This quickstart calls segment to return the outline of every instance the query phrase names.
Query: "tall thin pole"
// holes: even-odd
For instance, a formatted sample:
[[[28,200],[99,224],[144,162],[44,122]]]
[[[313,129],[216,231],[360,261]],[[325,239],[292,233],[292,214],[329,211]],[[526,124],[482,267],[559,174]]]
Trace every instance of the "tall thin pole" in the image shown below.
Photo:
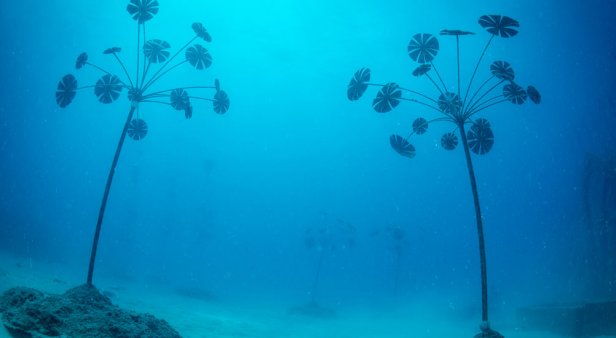
[[[113,178],[118,161],[128,128],[136,107],[134,104],[130,110],[118,143],[111,167],[109,172],[103,197],[99,211],[92,247],[87,278],[87,284],[92,285],[93,274],[101,228],[108,198]]]

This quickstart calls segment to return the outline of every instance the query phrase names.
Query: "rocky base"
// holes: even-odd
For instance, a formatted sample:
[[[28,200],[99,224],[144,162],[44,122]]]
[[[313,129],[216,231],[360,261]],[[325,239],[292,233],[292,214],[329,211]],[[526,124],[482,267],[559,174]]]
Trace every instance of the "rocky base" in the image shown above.
[[[93,285],[82,285],[69,290],[61,295],[47,295],[35,289],[20,287],[7,290],[0,298],[0,311],[3,324],[13,337],[56,337],[60,336],[89,338],[100,337],[168,337],[173,338],[181,336],[166,321],[158,319],[151,315],[125,311],[112,304],[109,298],[101,294]]]

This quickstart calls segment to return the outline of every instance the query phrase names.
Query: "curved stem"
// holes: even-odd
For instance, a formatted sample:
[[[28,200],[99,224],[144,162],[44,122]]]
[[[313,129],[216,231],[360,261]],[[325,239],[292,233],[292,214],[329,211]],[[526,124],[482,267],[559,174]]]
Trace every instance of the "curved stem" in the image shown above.
[[[125,66],[121,60],[117,55],[117,53],[113,53],[114,56],[122,68],[130,83],[132,88],[133,84],[133,83],[131,78]]]
[[[86,62],[86,64],[95,68],[103,72],[104,73],[108,74],[112,74],[112,73],[96,65],[89,62]]]
[[[487,274],[486,257],[482,217],[481,212],[477,186],[471,158],[463,122],[459,123],[458,126],[465,154],[472,192],[475,210],[480,259],[481,281],[482,309],[482,322],[488,322],[488,297]]]
[[[434,103],[437,103],[437,101],[426,95],[416,91],[401,87],[398,88],[404,91],[418,95]]]
[[[158,74],[165,69],[168,64],[187,47],[195,40],[199,37],[197,35],[190,40],[182,47],[160,67],[156,73],[154,73],[154,74],[150,80],[148,80],[144,87],[143,92],[146,88],[150,87],[153,82],[156,81],[157,77]]]
[[[150,66],[150,63],[148,59],[147,66],[146,68],[146,65],[145,58],[146,60],[145,53],[144,54],[143,70],[141,84],[145,83],[145,79],[146,73]],[[143,37],[144,45],[147,40],[146,39],[146,35],[145,22],[143,25]],[[139,50],[138,48],[138,53],[143,52],[145,52],[143,50]]]
[[[325,250],[321,250],[320,254],[318,259],[317,268],[311,291],[311,303],[316,303],[316,293],[318,286],[321,272],[323,259]]]
[[[431,61],[430,63],[432,67],[437,75],[437,76],[441,83],[445,92],[448,92],[447,87],[444,82],[437,69],[433,62]]]
[[[481,101],[481,99],[487,95],[495,86],[490,89],[485,93],[476,101],[474,101],[476,97],[480,92],[483,87],[493,79],[496,77],[493,74],[492,76],[485,80],[473,94],[469,100],[468,101],[468,105],[464,107],[469,107],[469,109],[473,107],[473,105],[475,105],[477,101]]]
[[[113,178],[125,138],[129,124],[132,119],[133,114],[135,110],[135,106],[132,106],[129,112],[115,152],[111,167],[108,176],[103,197],[99,211],[92,247],[89,264],[87,280],[87,285],[92,285],[93,274],[99,239],[104,215],[109,194]]]
[[[136,85],[135,87],[139,88],[139,76],[140,56],[140,25],[142,25],[138,23],[138,29],[137,50],[137,57],[136,76]],[[145,23],[142,24],[145,25]]]
[[[146,98],[151,96],[160,94],[173,91],[173,90],[180,89],[215,89],[215,87],[213,86],[189,86],[187,87],[181,87],[170,89],[162,90],[155,92],[149,93],[148,95],[144,96]]]
[[[197,99],[207,101],[214,102],[214,100],[209,98],[194,96],[187,96],[191,99]]]
[[[146,68],[146,63],[144,60],[144,70],[142,76],[142,84],[145,83],[145,78],[149,70],[152,63],[148,60],[147,62],[147,66]],[[145,57],[144,58],[145,60]]]
[[[457,62],[457,83],[458,83],[457,87],[458,91],[458,97],[460,97],[460,61],[459,42],[459,35],[456,35],[456,44]]]
[[[481,89],[481,87],[479,88],[469,101],[468,110],[469,111],[473,110],[477,105],[482,104],[481,100],[486,96],[492,91],[504,82],[506,80],[501,80],[490,88],[484,93],[475,101],[473,101],[475,97],[479,92]],[[482,84],[482,86],[488,82],[491,79],[495,77],[493,75],[492,77]]]
[[[76,88],[76,90],[80,90],[84,89],[93,88],[97,86],[95,85],[88,85],[90,86],[85,86]]]
[[[425,73],[427,74],[425,74],[427,77],[437,89],[440,93],[442,95],[444,95],[444,93],[441,89],[429,74]]]
[[[189,61],[186,60],[183,60],[177,64],[167,69],[156,77],[154,77],[151,79],[150,80],[146,86],[144,86],[143,91],[144,91],[152,85],[163,76],[172,70],[185,63]]]
[[[508,101],[508,99],[504,99],[494,102],[490,104],[486,104],[490,101],[492,101],[501,97],[503,97],[501,94],[500,96],[496,96],[484,102],[479,106],[472,111],[471,111],[467,113],[467,117],[470,117],[481,111],[498,104]]]
[[[402,100],[417,103],[425,106],[435,110],[448,116],[447,114],[446,114],[436,107],[424,102],[419,101],[415,99],[401,98],[399,99]]]
[[[463,102],[465,104],[471,87],[477,71],[480,64],[489,46],[495,35],[491,35],[490,39],[489,39],[484,48],[482,52],[473,72],[467,88]]]
[[[152,100],[143,100],[140,102],[156,103],[170,106],[171,104],[167,102],[158,101]]]

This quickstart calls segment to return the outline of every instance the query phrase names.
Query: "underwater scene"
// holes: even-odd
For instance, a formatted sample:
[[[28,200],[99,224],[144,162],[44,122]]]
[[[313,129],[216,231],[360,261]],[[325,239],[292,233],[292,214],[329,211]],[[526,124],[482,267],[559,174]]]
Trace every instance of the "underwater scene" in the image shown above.
[[[616,40],[615,2],[607,0],[569,1],[420,1],[326,0],[300,1],[94,0],[41,1],[0,1],[0,320],[0,337],[330,337],[334,338],[403,337],[549,338],[572,337],[616,337]]]

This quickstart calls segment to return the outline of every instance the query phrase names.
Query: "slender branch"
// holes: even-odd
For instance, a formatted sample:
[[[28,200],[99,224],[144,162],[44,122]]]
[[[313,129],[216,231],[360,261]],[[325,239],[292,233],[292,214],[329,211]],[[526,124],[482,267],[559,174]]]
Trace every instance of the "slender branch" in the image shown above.
[[[145,53],[143,50],[139,51],[138,49],[138,52],[143,52],[144,54],[143,70],[142,77],[142,85],[145,81],[146,72],[149,69],[150,63],[148,59],[147,66],[146,68],[146,61],[145,63],[146,56],[145,58]],[[144,45],[147,40],[146,38],[146,34],[145,23],[143,25],[143,37]]]
[[[496,77],[493,74],[492,76],[485,80],[480,86],[473,94],[469,101],[467,102],[469,102],[468,106],[464,106],[470,108],[477,102],[473,103],[473,102],[475,98],[479,93],[484,86],[492,80],[492,79]],[[485,94],[477,100],[478,101],[480,101],[482,99]]]
[[[482,310],[482,321],[488,323],[488,295],[487,272],[487,267],[482,215],[481,212],[477,185],[473,166],[468,145],[468,143],[463,123],[459,123],[458,126],[464,150],[469,176],[472,191],[476,220],[480,259]]]
[[[138,29],[137,50],[137,57],[136,76],[136,85],[135,87],[139,88],[139,76],[140,56],[140,23],[138,23]],[[145,25],[145,23],[142,24]]]
[[[90,86],[85,86],[76,88],[76,90],[80,90],[84,89],[93,88],[97,86],[95,85],[88,85]]]
[[[87,62],[86,63],[86,64],[95,68],[106,74],[108,74],[114,76],[115,76],[114,74],[94,64]],[[125,82],[118,78],[120,82],[123,86],[125,88],[131,88]],[[90,88],[88,87],[82,87],[85,88]],[[94,86],[91,87],[95,87],[95,84]],[[130,81],[130,78],[129,79]]]
[[[96,65],[89,62],[86,62],[86,64],[95,68],[103,72],[104,73],[112,75],[112,73]]]
[[[457,61],[457,77],[458,83],[457,87],[458,91],[458,97],[460,97],[460,61],[459,42],[459,35],[456,35],[456,43]]]
[[[118,56],[117,53],[114,52],[113,54],[116,59],[122,68],[129,81],[129,82],[131,85],[132,88],[133,84],[133,83],[131,78],[125,66],[121,60]]]
[[[501,80],[490,88],[484,93],[475,101],[473,103],[473,99],[472,97],[470,101],[469,99],[469,109],[467,110],[471,110],[474,109],[479,103],[480,105],[481,100],[486,96],[492,91],[503,83],[506,80]],[[473,97],[480,91],[478,90],[473,96]]]
[[[437,89],[440,93],[442,95],[444,95],[444,93],[434,80],[427,72],[426,74],[425,74],[432,83]]]
[[[172,91],[178,89],[215,89],[215,87],[213,86],[190,86],[186,87],[181,87],[170,89],[162,90],[148,94],[147,97],[150,97],[148,96],[159,94]]]
[[[144,64],[144,70],[142,76],[142,84],[145,83],[145,78],[149,70],[152,63],[149,59],[147,62],[147,67],[145,67],[146,63],[145,61]],[[144,58],[145,60],[145,55]]]
[[[434,63],[431,61],[430,63],[435,72],[436,72],[437,76],[441,83],[445,92],[448,92],[447,87],[444,82]]]
[[[92,285],[93,274],[97,251],[103,219],[109,194],[115,171],[127,132],[129,124],[132,119],[133,114],[135,110],[135,106],[132,106],[129,112],[121,134],[108,176],[103,197],[99,211],[93,242],[89,264],[87,280],[87,285]]]
[[[477,63],[473,72],[467,88],[463,102],[463,104],[465,104],[472,84],[477,72],[479,66],[485,54],[495,35],[491,35],[490,39],[489,39],[484,48]]]
[[[496,95],[487,99],[486,99],[483,101],[479,102],[470,109],[468,110],[469,112],[474,111],[479,108],[497,99],[504,97],[503,93],[499,95]]]
[[[435,110],[441,113],[446,114],[436,107],[424,102],[419,101],[419,100],[408,98],[400,98],[400,100],[402,100],[417,103],[425,106]]]
[[[434,103],[437,103],[437,101],[433,99],[426,95],[416,91],[401,87],[399,87],[401,90],[418,95]]]
[[[166,105],[171,106],[171,104],[167,102],[158,101],[150,100],[142,100],[141,102],[155,103],[162,104]]]
[[[189,61],[185,60],[183,60],[177,64],[167,69],[163,72],[158,75],[157,77],[153,77],[143,89],[144,92],[146,90],[163,76],[172,70],[181,65]]]
[[[474,115],[479,112],[484,110],[495,105],[508,101],[508,99],[503,99],[496,102],[483,106],[478,107],[474,110],[468,113],[467,116],[470,117]],[[495,98],[502,97],[502,95],[500,96],[498,96],[486,101],[485,103]]]
[[[144,92],[146,88],[147,88],[157,79],[157,75],[162,71],[163,71],[166,66],[178,55],[186,48],[195,40],[199,37],[197,35],[190,40],[182,47],[170,58],[164,63],[152,77],[150,80],[148,80],[144,87]]]
[[[194,96],[189,96],[190,99],[197,99],[207,101],[214,102],[214,100],[209,98]]]

